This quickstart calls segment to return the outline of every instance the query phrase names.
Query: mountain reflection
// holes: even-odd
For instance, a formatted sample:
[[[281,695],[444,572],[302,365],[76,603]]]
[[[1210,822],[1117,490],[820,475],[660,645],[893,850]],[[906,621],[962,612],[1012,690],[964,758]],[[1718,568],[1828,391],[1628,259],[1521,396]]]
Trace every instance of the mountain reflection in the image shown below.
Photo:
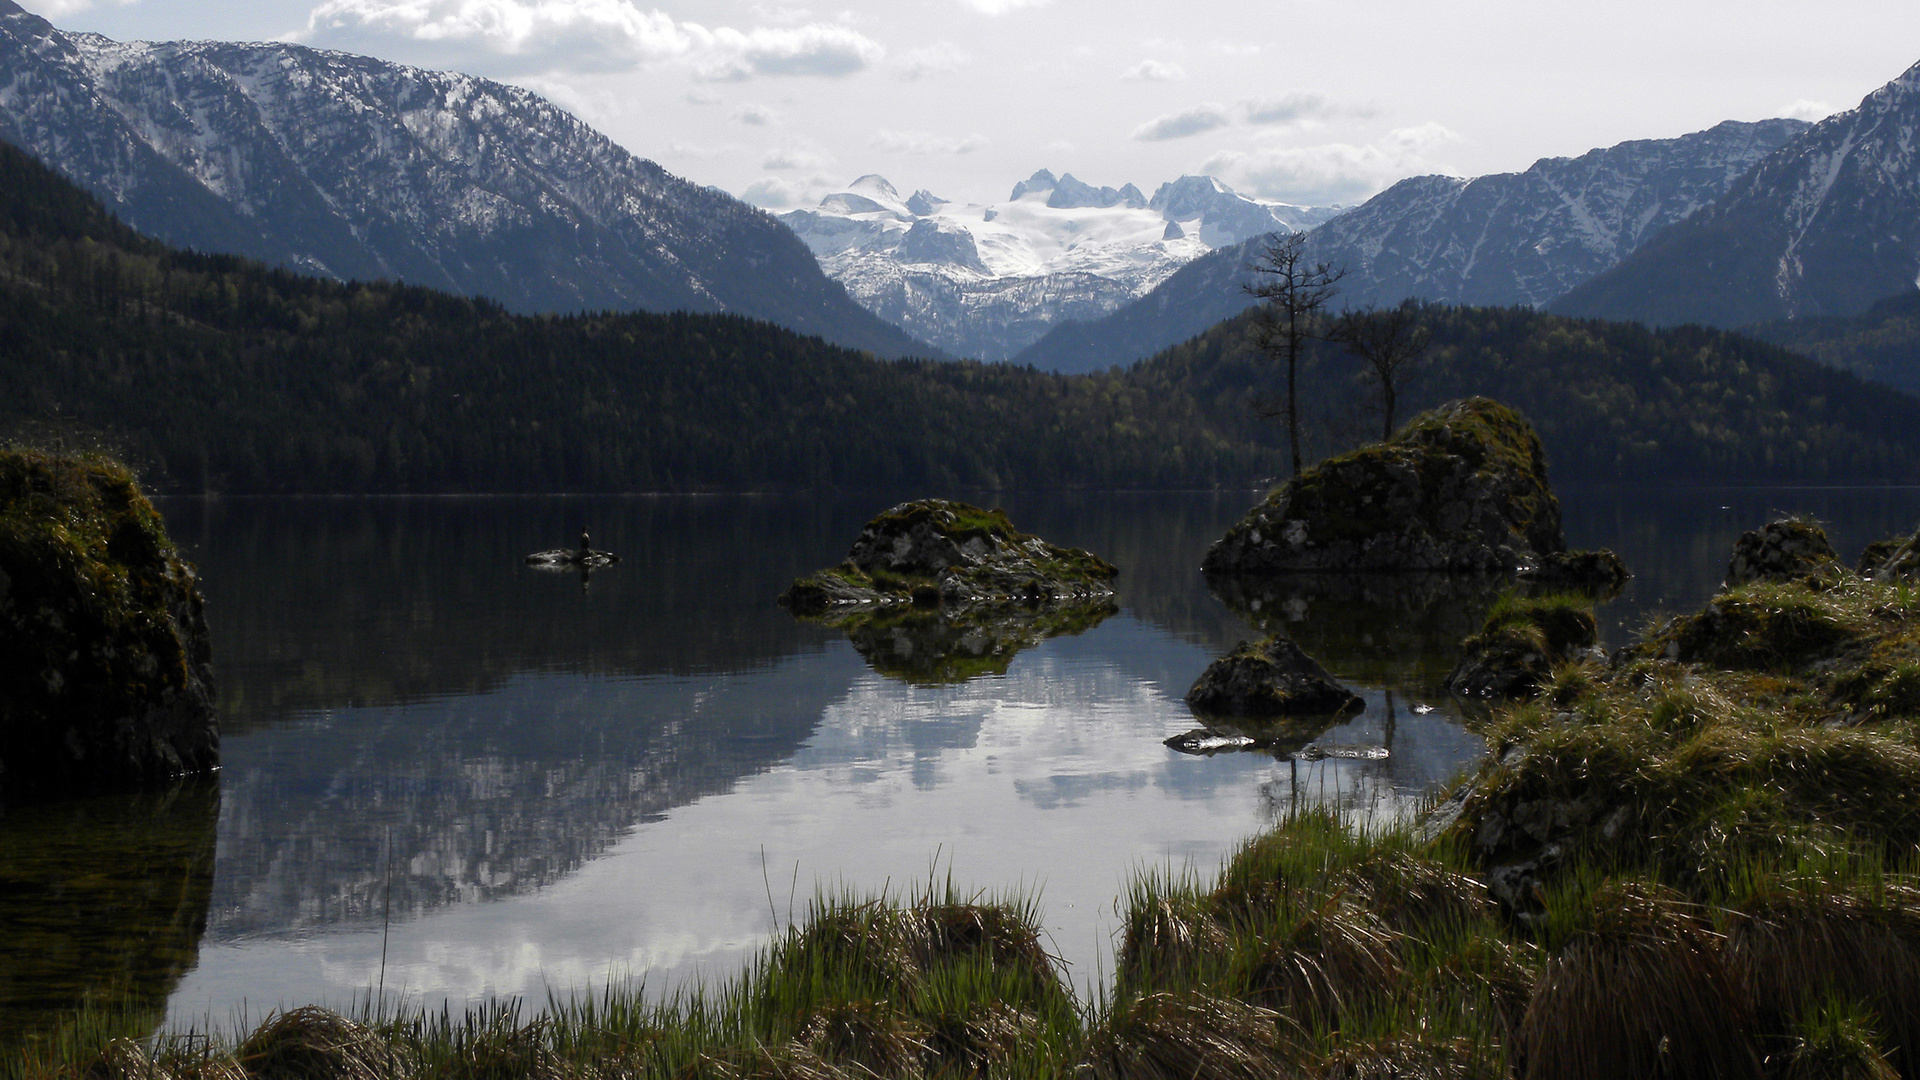
[[[577,869],[638,825],[788,759],[812,733],[824,708],[845,689],[846,664],[803,672],[771,671],[718,679],[615,680],[564,674],[515,676],[490,693],[395,707],[341,710],[317,715],[230,743],[219,859],[209,931],[213,940],[377,923],[389,915],[398,921],[444,905],[500,898],[541,889]]]

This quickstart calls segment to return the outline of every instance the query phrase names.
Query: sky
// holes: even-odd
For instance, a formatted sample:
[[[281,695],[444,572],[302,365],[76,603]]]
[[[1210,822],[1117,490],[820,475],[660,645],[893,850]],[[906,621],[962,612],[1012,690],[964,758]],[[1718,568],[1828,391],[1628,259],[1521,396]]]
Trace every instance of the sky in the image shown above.
[[[1607,5],[1508,0],[1179,0],[826,0],[820,5],[738,0],[21,0],[59,27],[128,40],[285,40],[519,83],[556,101],[637,155],[776,211],[811,204],[868,172],[961,203],[1001,202],[1015,183],[1043,167],[1100,186],[1134,183],[1145,192],[1185,174],[1208,174],[1251,196],[1306,205],[1355,205],[1407,175],[1513,172],[1544,156],[1572,156],[1630,139],[1675,137],[1728,119],[1819,118],[1852,106],[1920,60],[1920,5],[1911,0],[1617,0]]]

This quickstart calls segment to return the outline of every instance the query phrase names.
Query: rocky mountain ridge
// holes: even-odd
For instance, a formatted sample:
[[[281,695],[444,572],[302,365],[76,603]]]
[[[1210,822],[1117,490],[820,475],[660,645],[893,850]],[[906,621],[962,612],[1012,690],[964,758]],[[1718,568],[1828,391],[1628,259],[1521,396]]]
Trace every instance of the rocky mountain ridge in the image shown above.
[[[176,245],[244,255],[301,271],[343,279],[391,279],[497,299],[516,311],[680,310],[741,313],[890,357],[932,351],[868,313],[821,273],[810,252],[771,216],[629,153],[560,108],[529,91],[485,80],[282,43],[118,42],[97,35],[65,33],[8,0],[0,0],[0,137],[29,151],[91,192],[137,229]]]
[[[1670,325],[1691,322],[1730,327],[1783,319],[1859,315],[1884,298],[1913,290],[1920,275],[1920,164],[1914,153],[1920,142],[1920,63],[1848,109],[1807,129],[1745,176],[1712,205],[1649,241],[1620,265],[1573,290],[1552,306],[1558,312]]]
[[[1331,217],[1338,208],[1301,207],[1250,200],[1210,177],[1188,176],[1161,185],[1150,199],[1133,185],[1099,187],[1043,169],[1014,185],[1006,202],[977,205],[946,201],[923,189],[904,199],[887,179],[871,174],[824,198],[817,208],[789,211],[780,217],[804,239],[826,270],[870,310],[949,352],[993,360],[1006,359],[1062,321],[1098,319],[1146,292],[1190,261],[1212,249],[1275,231],[1310,227]]]
[[[1804,122],[1780,119],[1751,123],[1729,122],[1675,139],[1630,141],[1573,158],[1543,158],[1524,171],[1465,179],[1443,176],[1412,177],[1308,232],[1310,258],[1346,268],[1339,304],[1390,304],[1411,296],[1431,301],[1485,305],[1542,305],[1619,261],[1658,231],[1695,213],[1735,184],[1744,174],[1807,128]],[[1179,342],[1252,304],[1242,287],[1261,240],[1257,238],[1198,257],[1134,302],[1094,324],[1061,324],[1015,359],[1061,371],[1084,371],[1132,361]]]

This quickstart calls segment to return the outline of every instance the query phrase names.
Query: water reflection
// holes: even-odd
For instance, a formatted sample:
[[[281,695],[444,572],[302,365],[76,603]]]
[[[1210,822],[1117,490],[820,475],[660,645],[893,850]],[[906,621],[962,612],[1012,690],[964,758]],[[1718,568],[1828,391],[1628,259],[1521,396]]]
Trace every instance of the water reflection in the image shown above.
[[[1118,608],[1068,633],[996,629],[957,648],[973,628],[873,625],[857,632],[793,620],[772,601],[792,579],[838,559],[862,524],[897,499],[633,498],[168,501],[169,526],[199,564],[209,597],[227,740],[216,866],[200,901],[209,930],[174,1006],[187,1021],[235,1003],[342,1001],[374,982],[382,953],[381,913],[390,888],[395,918],[387,985],[458,998],[594,986],[621,966],[662,989],[685,977],[722,978],[779,924],[792,881],[802,907],[816,882],[870,888],[924,878],[931,858],[951,858],[964,885],[986,889],[1044,881],[1042,904],[1059,946],[1091,978],[1109,954],[1113,899],[1134,867],[1186,863],[1208,873],[1235,842],[1301,799],[1406,807],[1480,753],[1480,741],[1456,724],[1439,688],[1498,587],[1457,580],[1299,579],[1211,587],[1197,570],[1203,550],[1253,501],[1250,493],[1149,495],[989,495],[1034,534],[1100,554],[1120,567]],[[1718,581],[1732,537],[1765,519],[1748,502],[1831,515],[1872,536],[1910,530],[1920,495],[1879,503],[1878,519],[1836,498],[1810,507],[1774,492],[1697,521],[1693,502],[1632,494],[1562,497],[1572,544],[1616,547],[1639,576],[1609,609],[1628,622],[1653,606],[1696,607]],[[1366,710],[1279,759],[1261,753],[1189,758],[1160,744],[1194,722],[1180,699],[1208,662],[1244,637],[1282,629],[1363,696]],[[582,591],[570,579],[526,572],[523,557],[584,524],[624,561]],[[1834,530],[1847,553],[1867,540]]]
[[[196,960],[208,914],[220,796],[215,782],[198,780],[161,792],[10,809],[0,816],[0,963],[0,1047],[28,1032],[44,1031],[86,1003],[123,1007],[158,1024],[170,994]]]
[[[808,620],[842,630],[855,649],[876,672],[917,685],[954,683],[989,675],[1004,675],[1016,654],[1054,636],[1081,634],[1119,611],[1111,601],[1038,607],[1017,606],[926,609],[908,606],[890,606],[834,613]]]

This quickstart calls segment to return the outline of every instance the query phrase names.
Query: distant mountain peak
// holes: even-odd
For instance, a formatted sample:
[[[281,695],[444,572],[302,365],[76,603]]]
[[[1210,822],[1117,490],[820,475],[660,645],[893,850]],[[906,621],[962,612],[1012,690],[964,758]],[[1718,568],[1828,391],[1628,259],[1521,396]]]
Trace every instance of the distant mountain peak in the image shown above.
[[[1027,194],[1044,191],[1051,191],[1058,183],[1057,178],[1048,170],[1044,168],[1038,170],[1028,179],[1015,184],[1008,198],[1009,203],[1017,201]]]

